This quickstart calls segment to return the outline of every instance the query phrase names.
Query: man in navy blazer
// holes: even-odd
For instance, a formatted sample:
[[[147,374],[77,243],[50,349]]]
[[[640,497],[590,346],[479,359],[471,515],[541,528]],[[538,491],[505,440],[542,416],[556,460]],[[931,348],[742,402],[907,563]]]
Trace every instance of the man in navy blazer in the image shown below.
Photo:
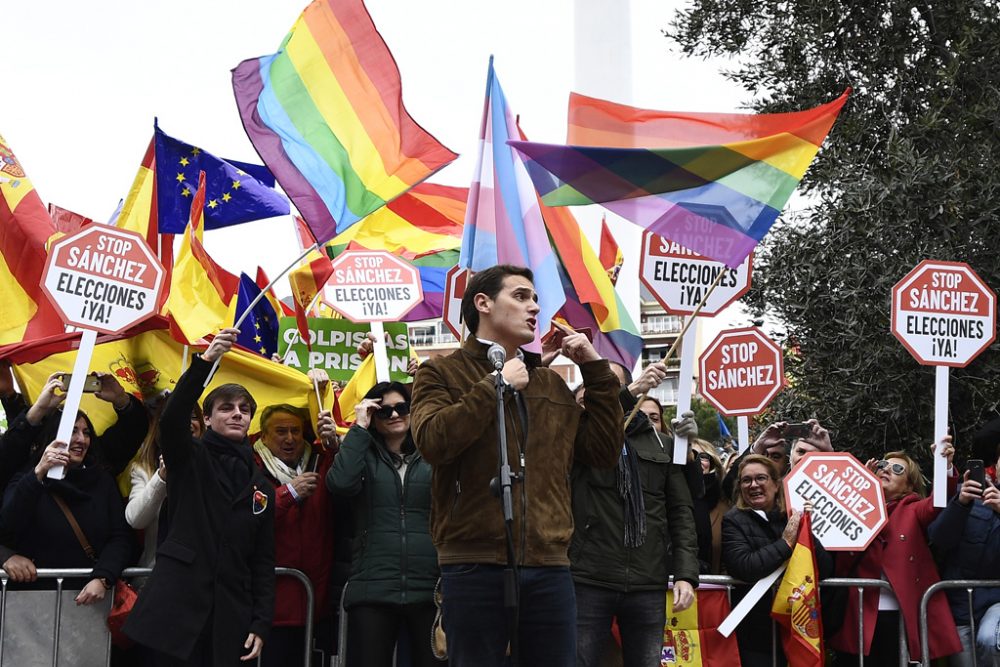
[[[242,385],[226,384],[211,391],[202,404],[207,428],[200,440],[191,434],[190,417],[213,363],[231,349],[238,331],[230,328],[219,333],[204,353],[194,357],[164,407],[159,424],[159,442],[167,473],[167,533],[157,552],[155,567],[123,629],[131,638],[153,651],[155,665],[235,665],[258,658],[271,625],[274,603],[274,489],[255,464],[247,433],[257,403]]]

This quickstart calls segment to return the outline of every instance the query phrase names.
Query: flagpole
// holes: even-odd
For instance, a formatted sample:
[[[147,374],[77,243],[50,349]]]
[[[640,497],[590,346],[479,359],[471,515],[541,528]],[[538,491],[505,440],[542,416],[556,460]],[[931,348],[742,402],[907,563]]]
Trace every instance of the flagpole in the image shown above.
[[[674,342],[660,361],[665,362],[672,357],[688,329],[692,324],[714,290],[720,283],[725,271],[719,271],[718,275],[688,318]],[[629,414],[625,422],[626,429],[639,410],[641,404],[648,396],[649,391],[645,391],[638,399],[635,405]]]
[[[312,251],[319,249],[319,244],[317,243],[307,249],[268,283],[266,287],[261,289],[259,293],[251,302],[235,322],[232,327],[238,329],[240,324],[244,321],[253,308],[264,298],[266,294],[279,279],[283,277]],[[215,361],[202,387],[207,388],[211,381],[218,367],[221,360],[221,356],[215,360]]]
[[[313,377],[313,385],[317,399],[318,409],[319,413],[323,411],[323,404],[319,388],[318,379],[315,377]]]

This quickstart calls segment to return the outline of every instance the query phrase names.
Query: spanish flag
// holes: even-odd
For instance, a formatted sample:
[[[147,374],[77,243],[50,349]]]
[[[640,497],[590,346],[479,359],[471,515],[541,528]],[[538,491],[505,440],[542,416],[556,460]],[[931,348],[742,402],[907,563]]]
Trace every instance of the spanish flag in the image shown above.
[[[364,359],[352,377],[337,396],[333,415],[338,427],[338,431],[341,435],[345,434],[355,420],[354,407],[363,399],[365,395],[377,382],[374,354],[369,354]]]
[[[666,598],[667,610],[660,664],[664,666],[717,667],[740,667],[741,663],[735,634],[725,638],[716,630],[731,610],[727,592],[724,587],[715,588],[708,584],[700,586],[695,592],[695,602],[687,609],[680,612],[673,612],[673,590],[668,591]]]
[[[818,577],[810,515],[807,511],[800,521],[797,541],[774,599],[771,614],[781,629],[782,643],[790,667],[821,667],[823,663],[824,648]]]
[[[65,329],[62,320],[40,287],[47,256],[46,245],[56,230],[45,206],[4,138],[0,135],[0,345],[18,343],[62,333]]]
[[[93,371],[112,373],[126,391],[143,400],[155,400],[173,389],[185,365],[183,346],[169,335],[164,318],[156,317],[141,324],[135,329],[118,336],[99,336],[89,368]],[[258,432],[260,411],[267,405],[285,403],[308,409],[315,419],[318,409],[312,384],[301,372],[237,348],[227,353],[204,394],[224,383],[237,383],[247,388],[260,406],[251,422],[250,434]],[[73,369],[79,338],[77,334],[64,334],[23,346],[9,355],[17,382],[30,402],[36,398],[50,374]],[[116,420],[112,405],[85,393],[80,406],[91,418],[97,432],[101,433]],[[197,353],[204,347],[189,352]]]
[[[307,258],[306,263],[290,272],[289,276],[298,331],[301,339],[311,351],[311,345],[307,321],[307,311],[315,298],[321,291],[333,273],[332,262],[326,254],[319,251],[312,251]]]
[[[229,305],[237,290],[239,279],[218,265],[208,254],[203,245],[203,213],[205,197],[205,173],[200,171],[198,188],[193,197],[190,223],[185,231],[171,276],[170,290],[166,303],[166,310],[188,343],[193,343],[204,336],[215,333],[229,325]]]

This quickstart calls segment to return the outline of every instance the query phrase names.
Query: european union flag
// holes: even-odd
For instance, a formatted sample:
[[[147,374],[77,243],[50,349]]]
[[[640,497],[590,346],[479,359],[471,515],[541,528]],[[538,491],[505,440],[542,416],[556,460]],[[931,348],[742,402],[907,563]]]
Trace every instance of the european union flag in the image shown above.
[[[234,164],[215,157],[207,152],[166,135],[154,123],[157,187],[158,219],[160,233],[181,234],[188,223],[192,199],[197,187],[199,170],[206,172],[206,196],[204,220],[204,229],[213,229],[288,214],[290,210],[289,202],[285,197],[250,174],[267,168],[257,166],[252,170],[246,169],[247,165],[240,163]],[[273,187],[274,180],[272,176],[269,181]]]
[[[262,298],[253,308],[240,325],[240,332],[236,342],[243,347],[268,358],[277,351],[279,319],[270,301],[266,298]],[[262,291],[246,273],[241,274],[234,317],[238,318]]]

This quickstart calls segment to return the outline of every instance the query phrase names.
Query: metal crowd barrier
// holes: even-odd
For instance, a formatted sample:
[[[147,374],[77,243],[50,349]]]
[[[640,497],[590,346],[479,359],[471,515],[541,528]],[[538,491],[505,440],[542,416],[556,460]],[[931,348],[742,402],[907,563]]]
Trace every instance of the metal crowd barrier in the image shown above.
[[[14,594],[39,592],[44,593],[55,593],[53,638],[52,649],[52,667],[59,667],[60,642],[62,631],[63,584],[65,579],[72,578],[87,579],[93,570],[87,569],[37,569],[37,579],[54,579],[56,583],[56,591],[10,591]],[[306,624],[304,628],[304,655],[302,664],[306,667],[311,666],[315,595],[311,581],[302,571],[290,568],[276,567],[275,576],[289,576],[298,580],[303,585],[306,595]],[[4,648],[7,643],[6,630],[8,598],[8,575],[0,569],[0,629],[0,666],[4,659]],[[122,575],[123,579],[149,576],[153,570],[146,568],[127,568]],[[110,664],[111,648],[111,636],[104,627],[106,664]],[[110,591],[104,604],[110,605]]]
[[[863,667],[865,658],[863,654],[864,638],[863,589],[868,587],[884,589],[893,592],[888,582],[880,579],[838,578],[830,578],[819,581],[820,586],[850,588],[855,586],[858,590],[858,616],[859,620],[858,635],[858,667]],[[726,586],[731,599],[733,587],[737,585],[751,585],[728,576],[718,575],[701,575],[700,583],[721,585]],[[899,629],[900,667],[906,667],[908,663],[904,620],[900,613],[899,618]],[[772,666],[776,667],[779,642],[776,623],[772,620],[771,634],[772,644]],[[778,587],[779,579],[774,588]]]
[[[921,644],[922,663],[923,667],[929,667],[929,650],[928,605],[931,598],[937,593],[946,589],[956,589],[965,588],[967,592],[967,600],[969,612],[971,640],[971,655],[973,667],[977,666],[976,633],[976,624],[974,616],[972,594],[974,588],[988,588],[1000,586],[1000,580],[986,580],[967,579],[963,580],[946,580],[940,581],[930,586],[923,596],[920,603],[918,624]]]

